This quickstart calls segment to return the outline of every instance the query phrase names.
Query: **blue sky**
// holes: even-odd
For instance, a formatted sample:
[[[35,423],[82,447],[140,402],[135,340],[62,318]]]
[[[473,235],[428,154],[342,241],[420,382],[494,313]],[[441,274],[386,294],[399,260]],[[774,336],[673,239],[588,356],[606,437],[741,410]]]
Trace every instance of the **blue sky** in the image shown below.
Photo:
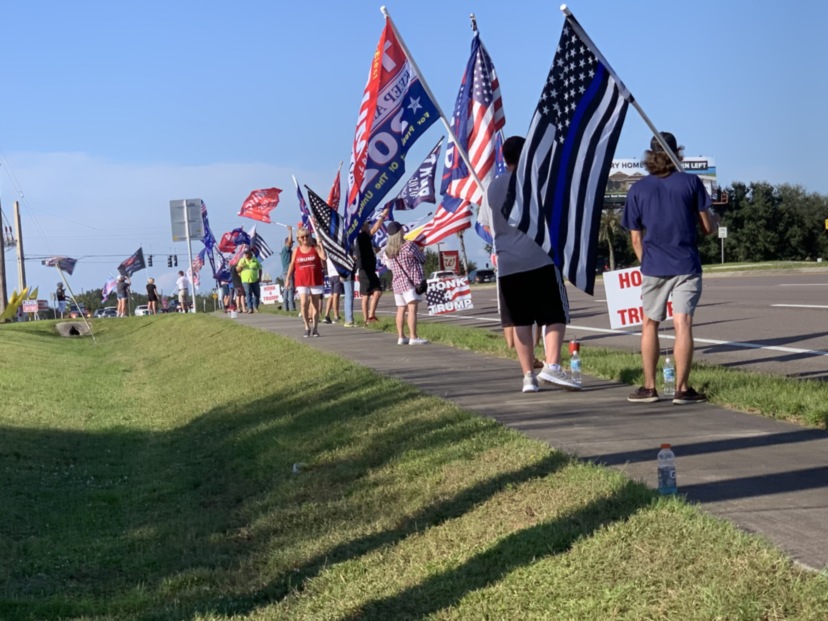
[[[215,234],[255,222],[235,216],[243,200],[252,189],[277,186],[285,191],[272,219],[295,224],[299,213],[290,175],[326,196],[340,160],[347,162],[369,64],[384,24],[378,3],[363,0],[282,3],[269,1],[224,2],[210,1],[74,2],[32,0],[3,6],[2,101],[0,105],[0,197],[6,220],[11,218],[13,200],[21,200],[25,248],[28,256],[59,254],[82,258],[69,282],[77,289],[99,288],[120,262],[140,246],[157,258],[153,270],[135,275],[137,284],[152,274],[167,293],[173,289],[174,271],[165,267],[168,253],[186,256],[186,243],[172,243],[168,200],[198,197],[206,201]],[[720,182],[765,180],[801,184],[809,191],[828,193],[827,131],[823,111],[828,95],[826,76],[828,4],[804,0],[782,3],[749,0],[676,2],[590,0],[570,3],[570,8],[658,128],[674,132],[688,155],[715,156]],[[468,16],[473,11],[498,72],[506,116],[506,135],[525,134],[552,59],[564,18],[554,2],[425,1],[386,3],[393,19],[443,110],[451,112],[472,39]],[[615,157],[639,157],[650,139],[647,128],[631,108]],[[409,152],[408,168],[411,172],[446,130],[436,123]],[[57,280],[55,271],[27,261],[27,282],[51,293]],[[273,248],[280,246],[285,230],[274,224],[258,227]],[[10,291],[17,283],[12,252],[6,252]],[[485,263],[482,244],[469,243],[470,259]],[[271,258],[265,268],[276,276],[281,270]],[[421,217],[434,207],[422,205],[411,217]]]

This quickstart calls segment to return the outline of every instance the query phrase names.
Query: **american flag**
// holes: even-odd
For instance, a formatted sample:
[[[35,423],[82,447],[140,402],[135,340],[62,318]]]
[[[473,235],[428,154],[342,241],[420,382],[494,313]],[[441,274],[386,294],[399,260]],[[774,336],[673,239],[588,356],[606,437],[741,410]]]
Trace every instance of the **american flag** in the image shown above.
[[[200,272],[205,264],[205,259],[206,249],[201,250],[193,260],[191,267],[188,271],[188,276],[196,288],[200,283]]]
[[[440,279],[439,282],[429,281],[429,286],[426,295],[426,299],[430,315],[454,312],[460,308],[466,309],[471,307],[471,293],[468,280],[467,278],[456,278],[454,279]]]
[[[471,47],[471,54],[463,76],[452,120],[452,128],[459,142],[459,146],[467,152],[471,165],[485,187],[495,177],[496,135],[506,124],[499,84],[493,63],[485,47],[480,40],[479,32],[475,29]],[[446,170],[443,177],[442,193],[480,205],[485,188],[480,188],[458,153],[458,146],[450,140],[446,155]]]
[[[435,244],[452,235],[470,227],[473,215],[470,202],[450,197],[444,197],[442,203],[437,209],[432,220],[422,227],[415,229],[406,235],[406,239],[410,239],[421,246],[427,246]]]
[[[102,302],[105,302],[108,297],[111,293],[116,287],[117,283],[116,279],[110,275],[102,288]]]
[[[307,229],[311,230],[310,216],[306,202],[296,179],[293,175],[293,181],[296,187],[298,201],[302,220],[302,226]]]
[[[546,251],[571,282],[588,294],[593,294],[599,225],[608,173],[631,95],[597,51],[574,18],[569,15],[564,25],[553,63],[532,121],[513,181],[515,192],[510,191],[503,209],[504,216]]]
[[[355,269],[355,263],[353,258],[346,250],[344,246],[344,237],[343,218],[309,188],[305,186],[308,193],[310,209],[317,225],[315,232],[326,253],[338,268],[344,268],[344,271],[350,273]]]
[[[277,188],[253,190],[245,200],[238,214],[239,216],[254,219],[266,223],[271,223],[269,213],[279,204],[279,196],[282,190]]]
[[[327,203],[334,211],[338,211],[341,200],[341,169],[343,162],[340,162],[339,168],[338,168],[335,179],[330,190]]]

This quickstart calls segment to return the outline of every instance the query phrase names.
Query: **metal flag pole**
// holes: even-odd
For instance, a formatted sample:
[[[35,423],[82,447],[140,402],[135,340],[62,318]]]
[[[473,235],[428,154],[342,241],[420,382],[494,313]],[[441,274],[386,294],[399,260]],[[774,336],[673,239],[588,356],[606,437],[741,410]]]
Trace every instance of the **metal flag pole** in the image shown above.
[[[65,285],[70,294],[71,299],[75,306],[78,310],[81,317],[89,330],[89,331],[94,343],[97,344],[96,338],[91,326],[88,321],[84,313],[80,311],[80,306],[67,280],[63,271],[58,264],[56,267],[61,279]]]
[[[383,14],[390,25],[407,58],[418,77],[424,89],[434,104],[446,129],[463,161],[469,169],[469,173],[476,182],[482,191],[486,190],[473,167],[466,151],[459,142],[444,113],[419,69],[404,41],[396,27],[386,7],[382,6],[380,9]]]
[[[578,35],[589,47],[593,53],[600,61],[618,84],[621,95],[634,107],[653,134],[657,141],[679,171],[683,171],[684,167],[678,157],[667,144],[655,126],[640,106],[635,98],[620,79],[617,74],[612,68],[598,48],[587,34],[569,9],[566,4],[562,4],[560,8],[570,26],[575,30]]]

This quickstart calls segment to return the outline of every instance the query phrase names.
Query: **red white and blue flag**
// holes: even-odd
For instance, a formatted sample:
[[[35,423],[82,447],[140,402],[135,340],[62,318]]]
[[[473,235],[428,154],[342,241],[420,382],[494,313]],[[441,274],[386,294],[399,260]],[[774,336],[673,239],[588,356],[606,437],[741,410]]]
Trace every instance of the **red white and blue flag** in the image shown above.
[[[330,190],[328,197],[327,205],[335,211],[338,211],[341,201],[341,172],[342,162],[340,162],[339,168],[338,168],[335,179]]]
[[[405,158],[409,148],[438,118],[438,108],[428,95],[420,78],[404,51],[390,17],[386,16],[386,23],[374,55],[359,112],[350,161],[347,206],[347,227],[346,244],[351,247],[362,225],[405,172]]]
[[[306,229],[310,231],[312,230],[310,215],[307,204],[296,179],[294,175],[293,180],[296,187],[297,195],[302,221],[302,226]]]
[[[504,217],[542,248],[575,286],[591,295],[594,288],[599,226],[608,174],[628,106],[633,97],[594,47],[574,17],[568,16],[565,21],[553,63],[543,88],[503,210]]]
[[[496,175],[496,137],[505,124],[505,118],[499,84],[492,60],[480,39],[479,32],[475,29],[471,45],[471,54],[463,76],[452,120],[452,129],[457,137],[459,145],[450,140],[447,148],[441,193],[480,204],[486,187]],[[480,187],[459,154],[458,146],[466,152],[474,171],[485,187]]]
[[[445,196],[441,204],[437,209],[432,220],[425,225],[408,233],[405,237],[413,241],[420,246],[427,246],[435,244],[454,234],[464,230],[470,227],[473,216],[471,205],[468,201]]]
[[[245,200],[238,214],[239,216],[249,218],[266,223],[270,223],[271,221],[269,214],[279,204],[279,196],[282,190],[277,188],[253,190]]]

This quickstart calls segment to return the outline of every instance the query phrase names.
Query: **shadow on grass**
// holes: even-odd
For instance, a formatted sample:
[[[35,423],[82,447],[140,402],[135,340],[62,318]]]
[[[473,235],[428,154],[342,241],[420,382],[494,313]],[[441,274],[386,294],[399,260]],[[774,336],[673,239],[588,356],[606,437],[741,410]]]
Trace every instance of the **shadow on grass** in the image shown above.
[[[565,514],[558,518],[511,534],[484,552],[467,561],[457,568],[434,575],[421,583],[393,596],[375,600],[362,607],[360,611],[343,619],[349,620],[370,620],[375,621],[421,619],[456,604],[467,594],[494,584],[518,568],[532,564],[545,557],[565,553],[580,539],[587,537],[606,525],[627,519],[653,502],[653,494],[640,485],[628,481],[624,486],[611,496],[599,499],[578,510]]]
[[[357,489],[363,476],[405,452],[450,447],[480,431],[461,416],[406,420],[383,419],[385,426],[355,448],[353,458],[330,465],[315,466],[314,461],[353,435],[360,441],[358,428],[367,417],[395,409],[410,390],[377,391],[375,377],[363,374],[330,380],[311,392],[275,391],[265,399],[218,407],[181,428],[158,432],[109,429],[97,433],[1,427],[0,432],[0,521],[4,526],[0,538],[0,619],[68,618],[107,615],[122,619],[190,619],[195,613],[216,614],[244,613],[287,593],[289,580],[278,580],[261,589],[251,588],[258,575],[239,570],[258,562],[276,534],[290,533],[289,527],[272,521],[271,511],[307,501],[324,508],[332,493]],[[340,546],[331,553],[344,559],[408,533],[405,528],[372,541]],[[290,474],[293,461],[308,461],[314,477],[299,481]],[[474,501],[465,498],[455,507],[435,507],[429,515],[455,514]],[[294,525],[296,538],[303,537],[301,526]],[[319,570],[313,562],[306,575]]]

